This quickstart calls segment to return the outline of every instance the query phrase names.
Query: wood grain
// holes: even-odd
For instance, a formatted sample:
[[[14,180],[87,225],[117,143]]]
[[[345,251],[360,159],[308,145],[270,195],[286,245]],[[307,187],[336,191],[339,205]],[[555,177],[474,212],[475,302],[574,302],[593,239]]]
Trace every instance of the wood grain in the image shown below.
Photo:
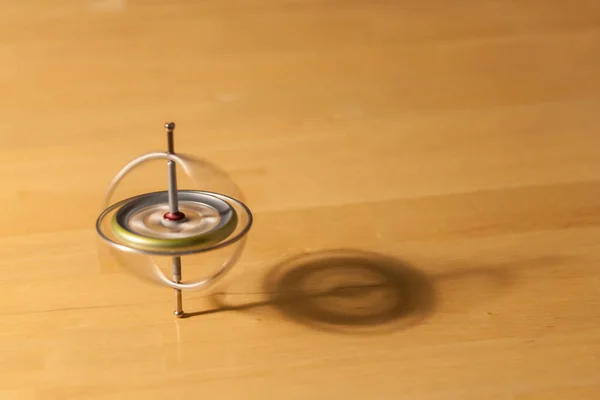
[[[0,16],[0,115],[2,119],[0,222],[0,399],[162,399],[169,398],[481,400],[600,399],[600,122],[600,4],[597,0],[559,1],[324,0],[128,1],[3,1]],[[242,189],[256,218],[244,255],[230,275],[210,292],[186,293],[184,305],[191,317],[174,320],[171,290],[143,283],[104,256],[93,227],[111,177],[134,156],[166,146],[162,123],[176,120],[177,149],[208,159],[228,172]],[[129,183],[129,194],[158,189],[163,183],[148,172]],[[203,269],[196,268],[183,276],[201,276]]]

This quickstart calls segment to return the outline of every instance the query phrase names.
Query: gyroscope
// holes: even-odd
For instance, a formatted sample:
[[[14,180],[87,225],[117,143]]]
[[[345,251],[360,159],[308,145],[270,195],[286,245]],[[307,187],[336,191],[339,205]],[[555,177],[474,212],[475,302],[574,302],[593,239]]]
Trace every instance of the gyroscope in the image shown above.
[[[215,191],[195,189],[179,189],[178,184],[177,166],[199,186],[203,186],[203,176],[194,172],[197,165],[206,168],[206,164],[191,156],[175,153],[174,136],[175,122],[165,123],[167,138],[167,151],[146,153],[130,161],[112,180],[107,190],[104,207],[96,221],[96,230],[101,239],[117,252],[140,255],[146,258],[142,266],[144,275],[152,276],[157,283],[170,287],[175,291],[175,316],[180,317],[184,316],[182,296],[182,290],[198,290],[208,287],[226,274],[237,262],[243,250],[247,236],[253,222],[252,212],[243,200],[232,195]],[[116,188],[125,176],[144,163],[156,160],[165,161],[167,173],[166,190],[143,193],[115,202],[111,201]],[[216,272],[201,280],[190,282],[182,281],[183,257],[221,249],[226,247],[234,248],[232,254],[221,262]],[[169,257],[173,278],[168,278],[154,260],[158,257]]]

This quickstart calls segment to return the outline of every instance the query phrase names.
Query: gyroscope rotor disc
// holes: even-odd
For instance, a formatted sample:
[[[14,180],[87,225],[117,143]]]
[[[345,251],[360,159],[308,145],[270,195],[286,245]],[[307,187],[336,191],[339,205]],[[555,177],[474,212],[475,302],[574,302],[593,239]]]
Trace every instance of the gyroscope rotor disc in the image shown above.
[[[186,216],[182,221],[170,221],[163,216],[169,212],[168,192],[149,193],[132,199],[120,207],[112,216],[111,225],[114,234],[126,244],[133,247],[168,249],[186,248],[218,242],[229,236],[236,228],[238,221],[238,217],[235,210],[229,203],[211,194],[194,191],[178,191],[179,210]]]

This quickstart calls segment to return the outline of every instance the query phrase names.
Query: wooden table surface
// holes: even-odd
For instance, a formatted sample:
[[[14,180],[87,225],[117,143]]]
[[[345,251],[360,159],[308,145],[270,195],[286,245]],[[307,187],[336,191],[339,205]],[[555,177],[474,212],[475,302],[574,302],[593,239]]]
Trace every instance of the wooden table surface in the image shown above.
[[[597,0],[395,1],[272,0],[140,1],[112,0],[2,1],[0,17],[0,113],[2,120],[0,223],[0,399],[216,399],[563,400],[600,399],[600,4]],[[141,153],[165,149],[164,122],[176,121],[177,149],[210,160],[232,176],[256,216],[246,249],[235,269],[211,291],[185,293],[183,302],[189,318],[174,318],[172,289],[146,283],[103,254],[94,227],[108,183],[124,164]],[[167,171],[157,163],[155,171],[131,180],[128,192],[139,193],[165,187]],[[185,280],[213,270],[215,265],[204,262],[184,270]]]

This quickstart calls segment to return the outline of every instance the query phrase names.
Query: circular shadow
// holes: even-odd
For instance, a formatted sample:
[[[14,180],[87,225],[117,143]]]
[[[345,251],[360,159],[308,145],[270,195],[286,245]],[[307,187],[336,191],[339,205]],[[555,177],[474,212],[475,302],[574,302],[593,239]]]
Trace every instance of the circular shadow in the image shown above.
[[[423,321],[433,310],[435,303],[435,291],[428,276],[422,272],[394,258],[375,253],[352,250],[330,250],[315,253],[305,254],[289,259],[277,265],[266,274],[264,281],[264,290],[268,297],[266,302],[285,318],[316,329],[348,333],[374,333],[411,327]]]

